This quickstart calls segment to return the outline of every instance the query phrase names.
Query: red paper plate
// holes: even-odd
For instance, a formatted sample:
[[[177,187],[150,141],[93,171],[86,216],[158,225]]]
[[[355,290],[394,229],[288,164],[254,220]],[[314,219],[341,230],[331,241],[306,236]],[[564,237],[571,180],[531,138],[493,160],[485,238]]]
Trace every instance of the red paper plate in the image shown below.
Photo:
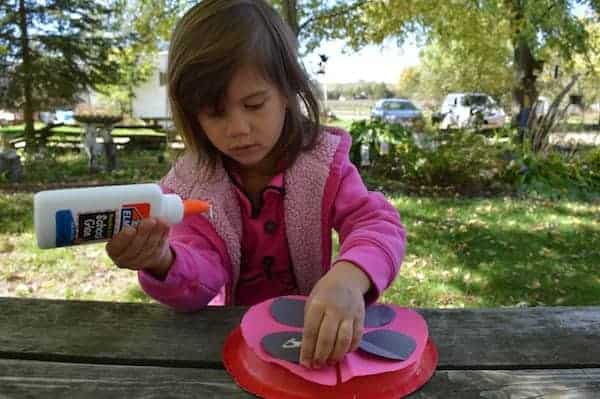
[[[426,383],[432,376],[437,366],[438,360],[438,353],[434,342],[429,338],[424,350],[420,363],[413,368],[375,375],[355,377],[344,383],[333,386],[328,386],[312,383],[290,372],[281,366],[263,361],[254,352],[244,340],[239,326],[226,339],[223,352],[223,358],[225,367],[237,384],[245,390],[263,399],[312,399],[316,398],[339,399],[398,399],[414,392]]]

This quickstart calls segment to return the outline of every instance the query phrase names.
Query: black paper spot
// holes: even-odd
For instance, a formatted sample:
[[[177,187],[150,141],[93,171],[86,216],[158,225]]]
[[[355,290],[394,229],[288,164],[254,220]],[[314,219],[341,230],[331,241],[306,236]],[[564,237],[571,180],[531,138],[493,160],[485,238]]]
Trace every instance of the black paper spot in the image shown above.
[[[280,332],[276,333],[270,334],[262,338],[262,346],[265,351],[274,358],[284,360],[295,363],[299,363],[302,338],[302,334],[299,332]]]
[[[364,334],[359,346],[360,349],[371,354],[388,359],[399,360],[407,360],[416,348],[416,342],[412,337],[396,332],[389,330],[376,330]]]
[[[394,309],[386,305],[379,304],[377,305],[372,305],[366,308],[365,315],[365,319],[364,328],[371,328],[382,327],[388,324],[394,320],[396,313]]]
[[[271,305],[270,309],[272,317],[278,322],[288,326],[302,328],[304,324],[304,314],[305,302],[304,300],[289,298],[277,298]]]

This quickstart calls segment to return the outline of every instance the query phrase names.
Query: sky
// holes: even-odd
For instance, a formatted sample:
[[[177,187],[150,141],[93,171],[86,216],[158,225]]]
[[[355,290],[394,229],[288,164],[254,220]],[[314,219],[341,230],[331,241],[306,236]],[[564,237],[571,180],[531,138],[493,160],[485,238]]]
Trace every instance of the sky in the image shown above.
[[[370,45],[357,52],[345,47],[343,40],[336,40],[325,43],[304,59],[305,66],[313,77],[318,69],[319,54],[326,54],[329,58],[326,65],[326,73],[318,76],[318,80],[328,84],[357,82],[361,80],[376,82],[384,82],[392,84],[396,84],[403,69],[409,66],[413,66],[419,64],[419,47],[414,43],[407,43],[401,47],[397,46],[394,40],[389,40],[380,46]]]

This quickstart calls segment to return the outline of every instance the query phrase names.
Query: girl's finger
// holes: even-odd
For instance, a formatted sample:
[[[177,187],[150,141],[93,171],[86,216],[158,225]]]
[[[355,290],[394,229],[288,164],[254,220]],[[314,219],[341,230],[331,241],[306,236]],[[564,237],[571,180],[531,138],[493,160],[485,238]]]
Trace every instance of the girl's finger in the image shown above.
[[[139,265],[148,266],[152,265],[154,263],[158,262],[163,254],[163,250],[164,242],[167,238],[168,233],[159,228],[150,234],[145,245],[146,250],[145,253],[141,253],[139,258],[137,261]]]
[[[135,228],[128,226],[114,236],[106,245],[106,249],[107,253],[111,259],[115,260],[122,256],[130,246],[132,241],[136,234]]]
[[[147,247],[145,247],[149,236],[157,223],[152,219],[145,219],[138,225],[136,234],[126,252],[122,256],[118,258],[119,262],[129,268],[137,266],[137,262],[140,257],[146,256]]]
[[[157,228],[159,228],[164,231],[168,231],[170,229],[170,225],[168,221],[166,219],[159,217],[157,218],[155,218]]]
[[[313,306],[308,302],[307,302],[305,314],[300,357],[300,362],[304,367],[311,368],[316,344],[318,337],[319,331],[324,314],[320,306]]]
[[[355,351],[358,348],[363,335],[364,329],[364,317],[358,317],[354,319],[353,326],[353,334],[349,352]]]
[[[335,363],[339,362],[350,349],[353,341],[354,327],[354,319],[345,319],[341,323],[337,332],[337,336],[334,348],[328,360],[328,363]]]
[[[320,326],[317,341],[315,347],[312,363],[313,367],[320,368],[325,365],[327,361],[331,356],[336,344],[336,340],[341,321],[339,317],[331,313],[326,313]]]

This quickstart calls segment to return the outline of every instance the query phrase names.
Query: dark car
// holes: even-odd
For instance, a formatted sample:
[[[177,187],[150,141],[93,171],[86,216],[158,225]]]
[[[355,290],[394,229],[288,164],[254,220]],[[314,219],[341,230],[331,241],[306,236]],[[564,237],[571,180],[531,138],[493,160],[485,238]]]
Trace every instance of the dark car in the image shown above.
[[[417,126],[423,123],[423,115],[420,109],[418,109],[409,99],[383,99],[376,102],[371,114],[371,119],[379,120],[386,123],[399,124],[406,126]]]

